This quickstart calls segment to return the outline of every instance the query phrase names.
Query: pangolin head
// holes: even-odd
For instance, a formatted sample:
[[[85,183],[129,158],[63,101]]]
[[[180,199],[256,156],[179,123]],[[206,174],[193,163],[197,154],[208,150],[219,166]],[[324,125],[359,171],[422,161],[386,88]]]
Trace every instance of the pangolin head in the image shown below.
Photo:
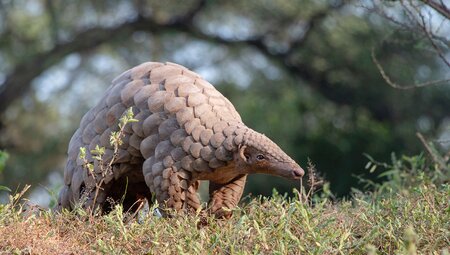
[[[278,146],[266,136],[255,131],[251,130],[245,133],[242,143],[239,146],[237,158],[238,164],[245,167],[249,173],[261,173],[274,175],[292,179],[300,179],[305,173],[303,169]]]

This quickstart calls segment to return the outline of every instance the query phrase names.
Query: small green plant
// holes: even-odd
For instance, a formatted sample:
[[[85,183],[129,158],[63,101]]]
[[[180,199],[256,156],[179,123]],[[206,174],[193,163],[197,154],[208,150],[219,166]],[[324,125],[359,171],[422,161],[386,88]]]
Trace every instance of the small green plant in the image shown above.
[[[418,155],[410,156],[403,155],[399,158],[395,153],[391,153],[391,163],[379,162],[374,159],[370,156],[366,154],[364,155],[370,160],[366,165],[366,169],[373,173],[382,168],[379,177],[385,180],[381,183],[377,183],[369,180],[359,179],[366,184],[366,188],[372,188],[377,196],[376,197],[382,197],[387,195],[406,192],[412,188],[410,187],[416,187],[422,183],[432,183],[436,185],[443,185],[450,182],[450,159],[438,151],[433,143],[427,141],[419,132],[417,135],[430,157],[427,157],[422,153]]]
[[[112,154],[112,158],[105,162],[105,155],[106,151],[105,147],[103,147],[96,145],[94,149],[90,151],[93,161],[88,160],[87,156],[87,152],[85,147],[80,147],[79,157],[83,162],[83,166],[94,181],[94,187],[87,187],[84,196],[86,196],[95,189],[92,205],[95,205],[99,194],[106,179],[109,176],[113,175],[113,165],[118,157],[119,148],[123,143],[122,139],[124,135],[124,130],[126,125],[134,122],[138,122],[138,120],[134,118],[134,114],[132,109],[130,106],[124,113],[119,120],[118,126],[120,130],[111,132],[110,139],[110,143],[113,148]],[[97,165],[99,169],[95,169],[94,165]],[[91,210],[91,214],[92,216],[95,210]],[[81,201],[86,200],[86,198],[81,200]]]

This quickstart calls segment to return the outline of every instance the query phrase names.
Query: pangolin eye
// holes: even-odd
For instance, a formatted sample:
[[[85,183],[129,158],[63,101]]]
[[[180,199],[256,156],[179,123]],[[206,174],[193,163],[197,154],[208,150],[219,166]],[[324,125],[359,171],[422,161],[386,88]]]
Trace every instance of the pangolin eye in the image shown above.
[[[265,158],[263,155],[259,154],[256,156],[257,161],[258,160],[264,160]]]

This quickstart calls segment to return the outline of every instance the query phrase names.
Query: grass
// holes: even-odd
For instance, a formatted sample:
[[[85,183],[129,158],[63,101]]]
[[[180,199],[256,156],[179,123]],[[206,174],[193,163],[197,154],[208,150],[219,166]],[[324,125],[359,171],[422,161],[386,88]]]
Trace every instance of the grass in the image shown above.
[[[57,214],[47,211],[31,213],[19,202],[22,194],[16,194],[8,204],[0,205],[0,253],[13,254],[449,254],[450,240],[450,188],[448,163],[444,165],[427,162],[423,156],[394,158],[392,164],[381,164],[373,161],[366,167],[373,172],[382,167],[387,168],[383,175],[387,181],[382,184],[369,184],[373,191],[364,193],[355,190],[351,199],[334,201],[327,192],[316,194],[305,201],[305,195],[290,199],[275,193],[272,198],[257,198],[235,210],[232,218],[227,221],[196,215],[177,214],[171,218],[159,218],[149,214],[131,218],[125,213],[119,205],[108,215],[93,217],[85,211],[78,209],[72,212]]]

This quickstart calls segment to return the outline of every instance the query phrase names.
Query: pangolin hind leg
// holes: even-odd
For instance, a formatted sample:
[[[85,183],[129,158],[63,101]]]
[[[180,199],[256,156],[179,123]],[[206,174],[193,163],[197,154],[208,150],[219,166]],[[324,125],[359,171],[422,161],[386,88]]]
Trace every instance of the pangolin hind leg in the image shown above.
[[[194,181],[188,188],[186,191],[185,202],[185,208],[186,208],[188,212],[196,212],[200,207],[201,209],[201,202],[198,194],[197,191],[200,185],[200,181]]]

